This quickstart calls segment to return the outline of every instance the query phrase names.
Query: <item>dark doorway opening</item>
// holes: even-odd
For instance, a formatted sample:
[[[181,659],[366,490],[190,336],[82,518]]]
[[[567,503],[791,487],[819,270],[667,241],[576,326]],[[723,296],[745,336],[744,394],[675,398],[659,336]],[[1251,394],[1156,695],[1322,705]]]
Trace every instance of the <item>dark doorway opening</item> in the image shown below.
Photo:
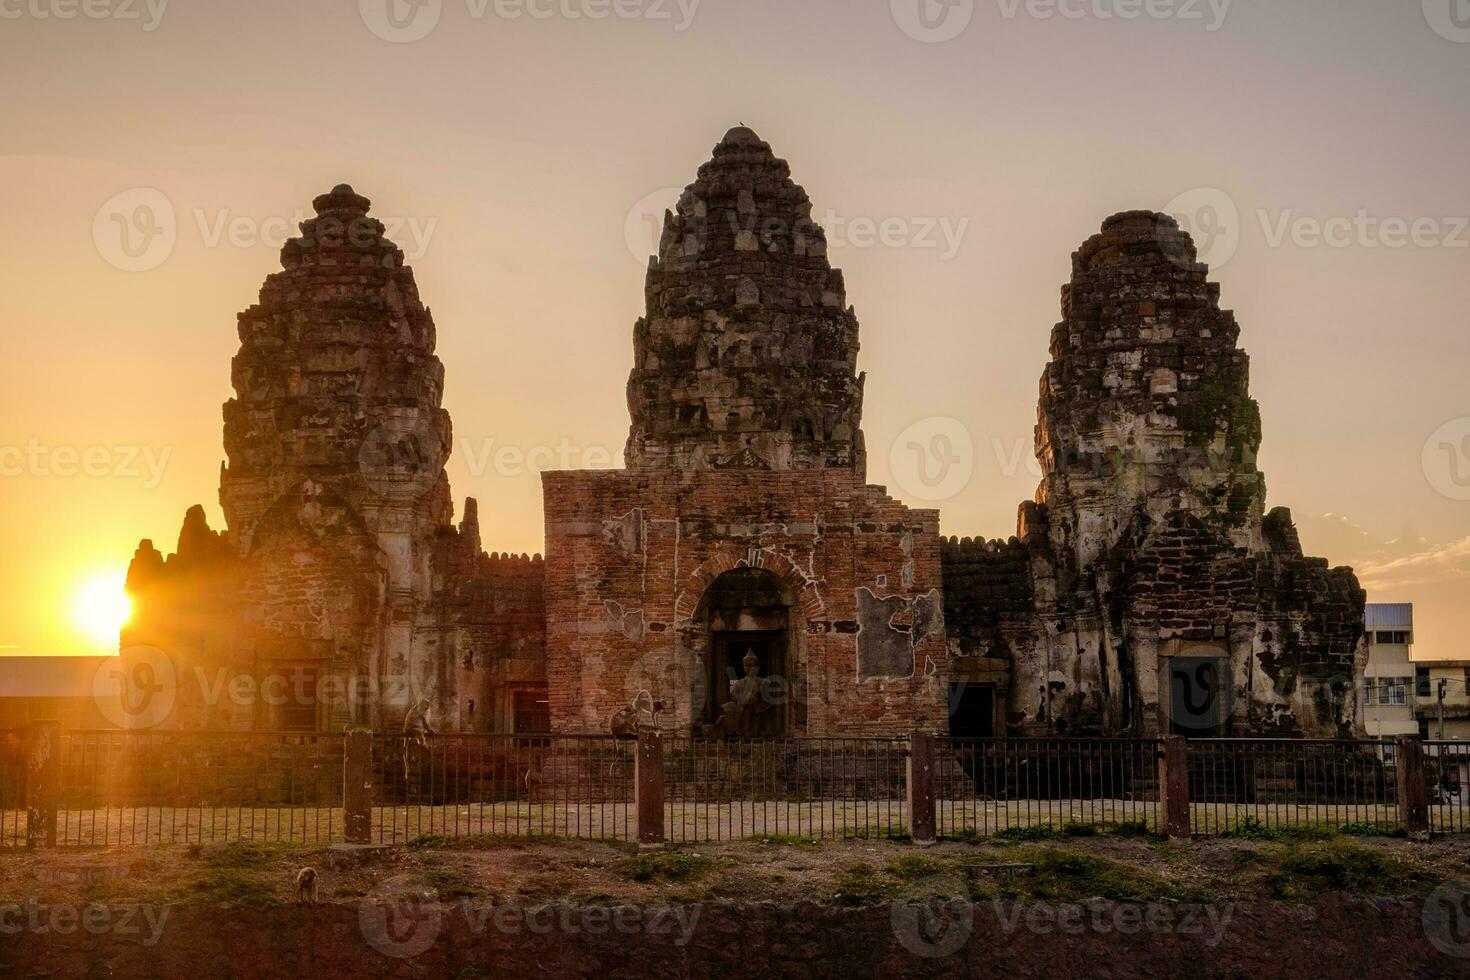
[[[995,737],[995,686],[990,684],[951,683],[949,695],[951,708],[950,735],[956,738],[981,739]]]
[[[1168,662],[1170,733],[1195,738],[1218,737],[1225,734],[1230,712],[1230,676],[1228,659],[1223,657],[1174,657]]]

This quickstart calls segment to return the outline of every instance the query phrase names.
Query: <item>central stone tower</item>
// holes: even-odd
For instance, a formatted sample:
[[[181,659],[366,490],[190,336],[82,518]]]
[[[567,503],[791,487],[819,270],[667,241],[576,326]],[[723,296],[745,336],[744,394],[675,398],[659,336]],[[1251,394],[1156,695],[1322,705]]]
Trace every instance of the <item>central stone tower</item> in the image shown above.
[[[945,728],[945,695],[937,674],[945,656],[937,511],[912,511],[865,482],[857,319],[847,304],[842,276],[827,260],[825,234],[811,219],[811,202],[767,144],[744,126],[728,131],[667,219],[646,283],[646,314],[635,326],[626,471],[546,473],[543,477],[547,531],[547,657],[552,725],[560,731],[606,731],[612,716],[646,694],[665,705],[664,722],[684,731],[741,735],[883,733]]]
[[[644,470],[750,468],[777,470],[847,468],[863,474],[862,381],[855,370],[859,345],[857,317],[847,305],[842,274],[829,265],[824,231],[811,220],[811,203],[805,191],[791,180],[789,166],[748,128],[738,127],[727,134],[666,219],[657,257],[651,261],[646,285],[647,315],[636,324],[628,400],[632,423],[626,454],[628,468]]]

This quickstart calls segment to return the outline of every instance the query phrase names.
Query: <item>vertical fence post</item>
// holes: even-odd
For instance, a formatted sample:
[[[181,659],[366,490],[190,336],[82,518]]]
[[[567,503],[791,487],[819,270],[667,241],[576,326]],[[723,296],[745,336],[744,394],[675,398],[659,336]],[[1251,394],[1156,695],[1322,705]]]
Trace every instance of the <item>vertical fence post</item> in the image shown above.
[[[24,738],[24,756],[26,764],[25,785],[25,804],[27,812],[26,846],[33,849],[40,846],[55,847],[57,842],[57,805],[60,795],[61,763],[60,722],[31,722],[26,726]]]
[[[637,737],[635,757],[635,788],[637,837],[640,848],[658,848],[666,841],[664,821],[665,789],[663,742],[661,734],[655,731],[640,731]]]
[[[1396,745],[1397,763],[1396,767],[1398,798],[1401,828],[1410,836],[1423,836],[1429,832],[1427,789],[1424,771],[1424,748],[1422,740],[1417,737],[1398,737]]]
[[[1190,795],[1187,742],[1183,735],[1166,735],[1162,741],[1162,748],[1159,758],[1159,790],[1165,833],[1172,838],[1187,839],[1191,837],[1190,804]]]
[[[910,734],[906,770],[908,817],[908,831],[914,844],[922,846],[933,845],[936,841],[935,762],[936,756],[934,735],[927,733],[916,732]]]
[[[344,836],[347,843],[362,844],[371,843],[372,763],[373,732],[363,729],[351,729],[345,733],[343,784]]]

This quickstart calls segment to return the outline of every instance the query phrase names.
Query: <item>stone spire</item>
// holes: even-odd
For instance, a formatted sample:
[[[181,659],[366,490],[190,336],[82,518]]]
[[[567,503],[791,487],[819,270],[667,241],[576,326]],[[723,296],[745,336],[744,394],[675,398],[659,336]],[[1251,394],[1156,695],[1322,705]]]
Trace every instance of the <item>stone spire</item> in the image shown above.
[[[728,468],[801,469],[839,467],[865,471],[861,429],[862,378],[855,373],[859,323],[847,304],[842,274],[829,264],[824,233],[812,220],[809,196],[790,178],[790,168],[751,130],[742,126],[729,131],[665,220],[658,256],[651,261],[646,284],[647,315],[635,325],[635,356],[627,393],[632,422],[626,454],[628,468],[649,470]]]
[[[1219,308],[1219,286],[1207,280],[1208,267],[1198,262],[1193,242],[1170,216],[1144,211],[1115,214],[1073,256],[1073,278],[1062,290],[1062,321],[1052,330],[1051,360],[1041,380],[1037,451],[1044,470],[1037,500],[1050,505],[1053,521],[1069,524],[1082,566],[1115,543],[1140,505],[1154,518],[1174,509],[1208,514],[1232,531],[1238,546],[1250,546],[1261,516],[1265,488],[1255,463],[1261,437],[1258,408],[1248,393],[1249,357],[1236,346],[1239,329],[1232,314]]]
[[[282,270],[266,278],[257,303],[237,318],[241,345],[231,371],[236,397],[224,405],[226,464],[221,474],[220,496],[235,547],[248,552],[262,519],[280,502],[323,495],[349,508],[369,531],[423,532],[450,519],[449,491],[443,469],[451,444],[449,418],[441,407],[443,368],[435,353],[435,328],[400,249],[384,237],[384,225],[368,216],[370,202],[344,183],[314,200],[316,216],[301,223],[301,236],[288,241],[281,251]]]

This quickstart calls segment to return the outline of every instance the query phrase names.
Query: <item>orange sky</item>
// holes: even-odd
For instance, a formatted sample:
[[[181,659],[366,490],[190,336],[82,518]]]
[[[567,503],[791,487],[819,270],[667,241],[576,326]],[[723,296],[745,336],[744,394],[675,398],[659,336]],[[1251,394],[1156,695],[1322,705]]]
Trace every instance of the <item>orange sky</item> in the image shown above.
[[[236,318],[277,263],[280,236],[319,193],[348,180],[392,220],[437,321],[457,446],[449,471],[456,497],[478,496],[488,549],[541,550],[540,479],[519,453],[550,469],[619,462],[627,424],[624,395],[650,226],[729,126],[743,120],[771,142],[812,196],[862,324],[870,477],[914,505],[940,505],[946,534],[1009,535],[1017,503],[1035,491],[1030,449],[1037,385],[1071,251],[1115,210],[1179,206],[1209,229],[1224,305],[1237,311],[1264,417],[1269,502],[1293,507],[1309,551],[1359,566],[1373,599],[1418,603],[1420,655],[1470,656],[1458,639],[1470,633],[1470,442],[1470,415],[1470,236],[1464,162],[1470,158],[1470,40],[1426,1],[1177,2],[1175,17],[1124,19],[1129,0],[1090,0],[1057,10],[1035,0],[958,0],[965,23],[915,20],[912,0],[627,0],[625,17],[592,18],[599,0],[429,0],[383,21],[384,1],[100,4],[109,17],[60,19],[54,0],[0,1],[0,203],[3,207],[0,396],[0,653],[95,653],[70,610],[76,590],[95,573],[120,573],[141,536],[171,548],[186,506],[202,502],[220,526],[216,489]],[[910,474],[892,472],[890,449],[903,431],[954,418],[974,471],[936,504]],[[153,251],[123,252],[113,214],[141,220],[153,206]],[[421,28],[417,8],[439,17],[420,40],[399,44],[374,34]],[[912,36],[960,26],[943,44]]]

